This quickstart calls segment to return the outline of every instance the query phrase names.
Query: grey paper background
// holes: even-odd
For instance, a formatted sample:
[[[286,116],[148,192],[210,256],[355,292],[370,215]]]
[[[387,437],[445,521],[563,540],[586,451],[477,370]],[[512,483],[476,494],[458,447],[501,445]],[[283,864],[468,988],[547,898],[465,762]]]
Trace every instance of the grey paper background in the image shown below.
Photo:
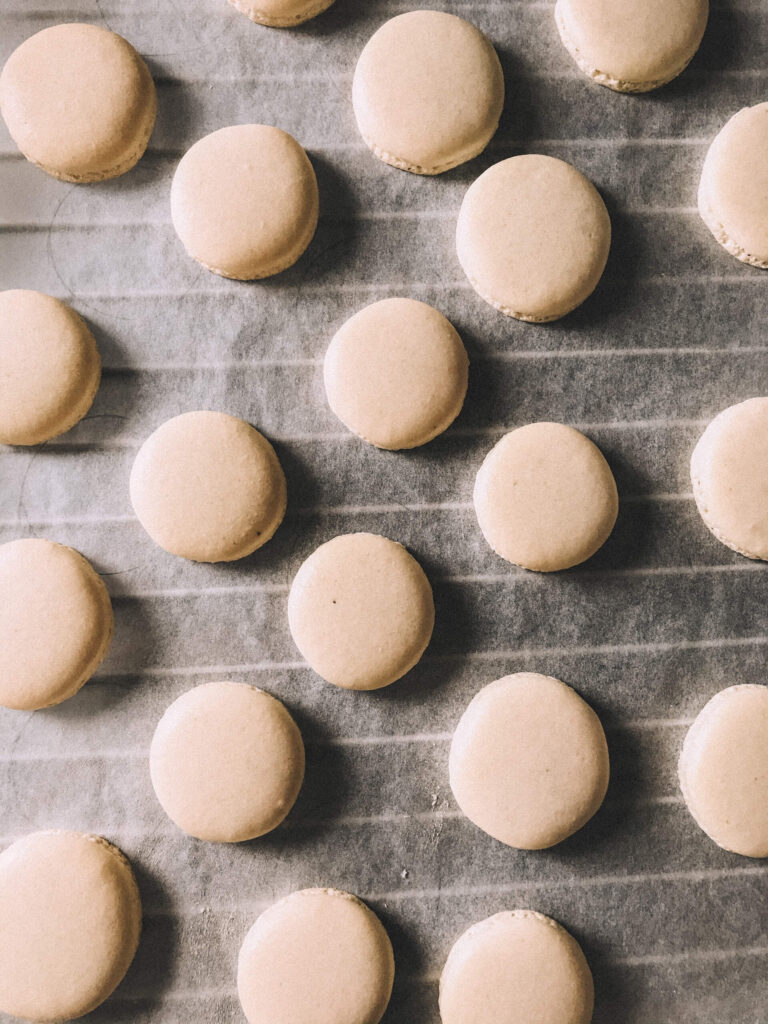
[[[731,682],[765,683],[767,570],[721,547],[699,521],[689,491],[688,454],[707,420],[725,405],[768,391],[766,274],[735,262],[712,240],[694,210],[699,169],[709,140],[731,112],[768,97],[766,6],[749,0],[716,3],[701,53],[677,82],[645,97],[624,97],[590,84],[559,45],[549,2],[431,3],[468,17],[491,36],[505,67],[507,98],[501,129],[485,155],[434,180],[386,168],[369,154],[357,135],[350,103],[351,75],[359,49],[381,21],[410,7],[387,0],[338,0],[328,13],[295,32],[257,28],[222,0],[3,0],[0,59],[38,28],[66,20],[88,20],[123,33],[146,56],[158,85],[160,111],[148,153],[135,170],[114,182],[78,187],[56,182],[24,161],[0,127],[0,287],[35,287],[68,300],[90,321],[104,357],[104,380],[90,416],[67,436],[34,450],[0,450],[0,540],[39,535],[74,545],[105,575],[117,614],[115,643],[98,676],[67,704],[41,713],[0,712],[0,831],[3,843],[32,829],[64,826],[100,832],[126,850],[136,868],[145,905],[145,930],[136,962],[112,999],[90,1017],[94,1024],[240,1022],[233,975],[240,941],[260,908],[294,888],[322,884],[350,889],[370,902],[391,931],[399,970],[387,1024],[436,1024],[437,977],[451,943],[469,924],[501,909],[527,905],[557,917],[581,940],[596,976],[598,1024],[757,1024],[768,1018],[768,873],[763,864],[721,851],[699,831],[681,803],[674,766],[687,724],[711,695]],[[539,670],[570,682],[601,713],[612,753],[612,780],[605,806],[584,830],[551,851],[523,854],[491,840],[461,817],[449,791],[446,763],[451,730],[473,693],[493,678],[522,669]],[[457,263],[451,236],[465,187],[490,163],[517,152],[543,152],[568,159],[594,180],[612,213],[614,241],[606,273],[594,296],[566,320],[543,328],[507,320],[473,295]],[[154,725],[167,704],[188,687],[217,677],[249,681],[281,697],[293,711],[307,740],[308,774],[298,804],[283,827],[253,844],[222,847],[185,838],[164,816],[151,792],[145,755]],[[228,567],[187,564],[155,548],[132,517],[126,479],[138,443],[167,417],[202,406],[244,416],[274,440],[289,479],[289,512],[274,540],[252,557]],[[174,165],[191,142],[220,126],[247,121],[274,123],[293,133],[311,154],[321,188],[321,222],[314,242],[296,267],[262,284],[222,281],[187,259],[170,226],[168,192]],[[326,685],[302,664],[287,632],[286,588],[303,558],[324,539],[352,530],[378,531],[401,541],[421,560],[434,583],[438,625],[425,659],[405,680],[378,694],[345,693]],[[326,408],[320,362],[333,331],[362,304],[400,293],[431,301],[455,323],[471,352],[471,383],[465,410],[448,434],[412,453],[382,453],[349,436]],[[517,571],[493,555],[479,533],[470,504],[474,474],[485,452],[510,427],[546,417],[576,425],[602,446],[617,476],[622,504],[616,531],[602,551],[581,569],[547,577]]]

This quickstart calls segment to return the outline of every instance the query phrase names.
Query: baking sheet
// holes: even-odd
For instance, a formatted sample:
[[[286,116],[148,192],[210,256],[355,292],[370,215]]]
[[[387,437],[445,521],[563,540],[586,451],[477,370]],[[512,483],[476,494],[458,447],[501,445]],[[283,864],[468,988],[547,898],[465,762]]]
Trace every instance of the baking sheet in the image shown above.
[[[87,318],[101,346],[105,377],[90,416],[66,436],[34,450],[0,449],[0,540],[39,535],[75,546],[103,573],[114,602],[117,632],[108,660],[77,697],[48,712],[0,712],[0,829],[3,844],[32,829],[65,826],[102,833],[127,852],[137,872],[145,907],[144,934],[135,963],[112,999],[88,1018],[97,1024],[240,1022],[234,971],[240,942],[259,909],[295,888],[322,884],[356,891],[379,912],[396,946],[397,978],[387,1024],[437,1024],[437,978],[451,943],[469,924],[501,909],[527,905],[556,917],[579,938],[596,975],[596,1024],[758,1024],[768,1011],[768,868],[719,849],[693,824],[676,789],[675,762],[686,728],[704,702],[726,684],[765,682],[767,569],[730,552],[711,536],[695,514],[687,471],[688,454],[708,419],[726,405],[768,391],[766,275],[732,260],[711,238],[694,210],[699,169],[710,139],[735,109],[766,99],[768,14],[763,3],[737,0],[714,6],[702,50],[682,77],[657,93],[628,98],[594,86],[579,73],[558,41],[549,1],[430,3],[472,19],[497,45],[508,85],[502,127],[484,156],[434,180],[404,174],[375,161],[358,138],[350,104],[351,73],[359,50],[381,21],[412,6],[385,0],[338,0],[328,13],[294,32],[255,27],[222,0],[2,0],[0,60],[32,32],[59,21],[86,20],[120,31],[146,56],[157,83],[160,107],[148,154],[125,178],[84,188],[55,182],[24,161],[0,126],[0,287],[33,287],[66,299]],[[525,668],[558,676],[572,685],[599,711],[608,735],[613,775],[605,806],[583,830],[549,852],[521,853],[491,840],[459,815],[447,782],[450,733],[473,693],[495,677]],[[474,295],[457,264],[451,237],[465,187],[490,163],[517,152],[542,152],[569,159],[599,186],[613,218],[614,240],[604,280],[583,307],[555,325],[531,326],[505,319]],[[164,816],[151,791],[145,754],[156,722],[169,702],[196,683],[218,678],[249,681],[280,696],[295,714],[307,742],[307,778],[296,807],[282,828],[253,843],[224,847],[184,838]],[[289,480],[289,512],[273,542],[243,562],[216,567],[186,563],[155,548],[131,515],[126,482],[136,447],[165,418],[198,407],[218,408],[248,419],[274,441]],[[317,237],[296,267],[261,284],[239,284],[214,277],[185,256],[170,224],[168,193],[175,162],[197,138],[223,125],[250,121],[279,124],[307,147],[319,177],[322,210]],[[435,585],[437,625],[427,656],[407,678],[379,694],[350,694],[326,685],[302,664],[288,632],[284,602],[300,561],[319,543],[353,529],[380,532],[407,544]],[[321,360],[331,335],[349,314],[376,298],[402,293],[433,303],[455,323],[471,352],[471,383],[465,410],[447,434],[414,453],[381,453],[344,432],[323,399]],[[622,508],[614,536],[587,566],[548,578],[516,570],[494,556],[481,537],[470,505],[473,476],[484,454],[506,429],[537,419],[561,420],[585,430],[604,450],[618,480]]]

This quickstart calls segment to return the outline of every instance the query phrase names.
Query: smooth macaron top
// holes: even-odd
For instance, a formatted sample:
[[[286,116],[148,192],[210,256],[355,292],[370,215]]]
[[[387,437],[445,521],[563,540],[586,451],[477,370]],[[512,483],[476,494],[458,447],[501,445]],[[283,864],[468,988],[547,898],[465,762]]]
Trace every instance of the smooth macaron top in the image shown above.
[[[468,357],[458,333],[440,312],[427,304],[407,298],[394,297],[378,301],[357,312],[335,334],[325,355],[324,376],[326,392],[331,409],[350,430],[378,447],[391,450],[406,449],[425,444],[448,427],[462,408],[468,381]]]
[[[101,1004],[122,980],[136,952],[141,928],[141,900],[129,862],[118,849],[99,836],[72,831],[42,831],[28,834],[5,849],[0,857],[0,1012],[39,1022],[57,1022],[79,1018]]]
[[[703,220],[719,243],[738,259],[763,269],[768,268],[768,125],[768,101],[740,110],[729,119],[710,145],[703,166],[698,195],[699,210]]]
[[[0,109],[13,139],[26,157],[55,177],[74,182],[92,182],[116,176],[130,169],[143,154],[154,124],[157,104],[154,84],[145,62],[127,40],[108,30],[91,24],[69,23],[46,28],[27,39],[11,54],[0,76]]]
[[[580,68],[598,83],[623,92],[647,91],[667,83],[685,68],[699,47],[707,24],[709,0],[562,0],[558,0],[555,11],[556,22],[563,42]]]
[[[473,925],[462,934],[451,949],[440,978],[439,1005],[442,1024],[570,1024],[590,1024],[594,1002],[594,987],[591,972],[580,946],[570,934],[554,920],[532,910],[517,909],[498,913]]]
[[[768,687],[761,685],[735,685],[720,691],[703,708],[686,735],[678,767],[681,788],[689,810],[699,826],[717,844],[727,850],[746,856],[758,858],[768,857]]]
[[[393,985],[395,968],[392,946],[386,931],[376,915],[354,895],[339,890],[314,888],[294,892],[269,907],[256,921],[245,938],[239,954],[237,976],[238,995],[248,1024],[378,1024],[388,1004]]]
[[[694,496],[700,515],[713,534],[724,544],[747,557],[768,560],[768,397],[756,397],[729,407],[718,414],[705,429],[692,453],[690,470]]]
[[[94,399],[101,378],[101,362],[95,340],[81,317],[70,307],[59,300],[38,291],[15,289],[0,292],[0,444],[31,445],[46,441],[67,431],[87,413]]]
[[[74,695],[91,676],[106,655],[113,634],[114,622],[110,599],[103,581],[85,558],[72,548],[39,538],[24,538],[0,544],[0,706],[23,710],[35,710],[57,704]]]
[[[253,21],[260,24],[276,28],[294,27],[320,14],[332,5],[333,0],[229,0],[234,7]]]
[[[497,128],[504,101],[504,80],[500,63],[491,42],[472,24],[454,15],[439,11],[419,10],[401,14],[384,23],[369,40],[358,59],[353,82],[353,104],[359,130],[369,148],[383,161],[399,168],[421,174],[437,174],[476,156],[487,145]]]
[[[563,424],[540,422],[519,427],[505,435],[487,455],[476,476],[473,501],[479,525],[490,546],[503,558],[527,569],[544,572],[566,569],[585,561],[599,549],[611,533],[618,514],[618,492],[610,468],[597,446],[578,430]]]
[[[605,736],[597,715],[573,689],[555,678],[527,672],[506,676],[485,686],[470,702],[454,732],[449,759],[450,786],[460,808],[479,828],[500,841],[520,849],[546,849],[562,841],[583,826],[594,815],[604,799],[609,779],[609,756]]]
[[[611,236],[610,218],[600,195],[590,181],[573,166],[558,159],[541,155],[520,155],[496,163],[475,180],[466,193],[457,219],[456,240],[458,260],[473,287],[483,299],[505,314],[523,320],[542,322],[560,318],[584,301],[594,290],[603,272],[609,252]]]
[[[287,491],[283,470],[270,442],[247,422],[228,414],[206,410],[184,413],[165,422],[144,441],[136,457],[130,475],[130,499],[140,523],[154,541],[168,552],[194,561],[207,562],[233,561],[254,552],[271,538],[281,522],[286,509]]]
[[[301,256],[314,235],[318,220],[319,200],[315,173],[307,154],[292,136],[278,128],[259,124],[245,124],[222,128],[197,141],[182,158],[174,174],[171,191],[171,211],[174,228],[190,256],[215,273],[238,280],[252,280],[271,276],[288,268]]]
[[[430,640],[434,623],[434,606],[431,586],[422,568],[403,546],[384,537],[368,533],[357,533],[338,536],[320,546],[302,564],[291,585],[288,603],[289,626],[295,643],[312,668],[328,682],[346,689],[371,690],[389,685],[406,674],[420,659]]]
[[[155,731],[150,750],[150,773],[155,792],[166,813],[181,829],[197,838],[217,842],[238,842],[254,839],[274,829],[285,818],[296,800],[304,775],[304,749],[299,729],[283,704],[264,691],[244,684],[228,682],[210,682],[183,693],[167,708]]]

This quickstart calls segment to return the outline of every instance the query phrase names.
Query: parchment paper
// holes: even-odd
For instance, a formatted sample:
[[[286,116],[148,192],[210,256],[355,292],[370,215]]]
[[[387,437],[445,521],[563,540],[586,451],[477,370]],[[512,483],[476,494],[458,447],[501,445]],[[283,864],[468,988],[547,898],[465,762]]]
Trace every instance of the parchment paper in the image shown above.
[[[36,449],[0,451],[0,540],[40,535],[77,547],[103,572],[114,601],[117,633],[108,660],[77,697],[48,712],[0,712],[0,830],[3,844],[32,829],[63,826],[99,832],[122,847],[136,867],[145,906],[144,934],[135,963],[112,999],[90,1017],[94,1024],[240,1022],[234,972],[240,941],[260,909],[295,888],[316,885],[349,888],[381,914],[396,947],[397,979],[387,1024],[435,1024],[438,975],[451,944],[469,924],[501,909],[525,906],[553,915],[578,937],[595,972],[598,1024],[753,1024],[768,1020],[768,872],[762,863],[723,852],[699,831],[681,801],[674,768],[686,727],[709,696],[730,683],[765,683],[767,569],[720,546],[700,522],[689,492],[688,456],[705,423],[722,407],[768,390],[766,274],[737,263],[714,242],[694,211],[699,171],[709,140],[736,109],[768,98],[768,11],[759,0],[715,4],[701,52],[678,81],[645,97],[620,96],[589,83],[558,42],[549,0],[430,4],[469,17],[492,38],[504,65],[508,96],[501,129],[484,156],[435,180],[408,175],[378,163],[358,138],[350,102],[351,72],[363,43],[385,19],[412,6],[385,0],[338,0],[328,13],[293,32],[258,28],[222,0],[3,0],[0,59],[34,31],[65,20],[87,20],[121,32],[146,56],[158,86],[160,113],[147,156],[117,181],[84,187],[55,182],[23,160],[0,128],[0,287],[35,287],[70,301],[91,323],[104,357],[104,379],[90,417],[62,438]],[[447,782],[449,734],[472,695],[487,681],[523,668],[556,675],[574,686],[602,715],[611,749],[612,779],[606,805],[580,833],[548,852],[520,853],[491,840],[459,815]],[[490,163],[517,152],[542,152],[569,159],[595,182],[610,208],[615,236],[606,273],[595,295],[565,320],[543,328],[508,320],[483,303],[465,282],[452,245],[456,214],[466,187]],[[236,847],[186,839],[165,817],[150,790],[146,753],[154,727],[165,706],[188,687],[217,677],[249,681],[283,698],[301,725],[309,751],[306,784],[288,821],[268,837]],[[132,517],[126,481],[136,447],[165,418],[195,407],[220,409],[244,417],[274,440],[289,480],[289,513],[274,540],[254,556],[228,567],[189,564],[156,548]],[[322,211],[317,237],[295,268],[261,284],[227,283],[186,257],[171,228],[168,195],[174,166],[189,144],[220,126],[251,121],[278,124],[307,147],[319,177]],[[339,692],[305,668],[287,632],[286,590],[302,559],[322,541],[353,529],[377,531],[403,542],[422,561],[435,587],[438,626],[425,659],[406,679],[374,695]],[[400,293],[432,302],[456,324],[471,354],[471,386],[465,410],[447,434],[414,453],[383,453],[348,435],[326,407],[320,363],[332,333],[350,314],[374,299]],[[582,568],[548,577],[517,571],[493,555],[481,537],[470,505],[473,477],[484,454],[506,429],[537,419],[556,419],[583,428],[607,453],[623,503],[615,533],[599,554]]]

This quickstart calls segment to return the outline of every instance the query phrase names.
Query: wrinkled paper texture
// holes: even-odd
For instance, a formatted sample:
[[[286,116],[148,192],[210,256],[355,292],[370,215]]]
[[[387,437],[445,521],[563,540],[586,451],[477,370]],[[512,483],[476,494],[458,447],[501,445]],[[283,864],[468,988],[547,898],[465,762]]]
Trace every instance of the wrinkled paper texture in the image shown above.
[[[484,155],[436,179],[412,176],[377,162],[357,135],[349,94],[356,55],[378,25],[409,6],[389,0],[344,0],[299,30],[276,32],[252,24],[223,0],[4,0],[0,60],[32,32],[64,20],[85,20],[123,33],[146,57],[158,86],[159,118],[145,158],[124,178],[85,187],[56,182],[26,162],[0,127],[0,288],[31,287],[62,297],[88,319],[101,348],[105,375],[90,416],[68,434],[39,448],[0,450],[0,540],[39,535],[77,547],[103,573],[114,602],[117,632],[108,659],[79,695],[52,711],[0,713],[0,796],[2,845],[32,829],[66,827],[100,832],[127,852],[137,872],[146,912],[140,950],[122,986],[89,1020],[103,1024],[241,1022],[234,974],[240,942],[260,909],[295,888],[319,885],[349,889],[369,901],[391,932],[398,972],[387,1024],[436,1024],[438,975],[452,942],[469,924],[505,908],[530,907],[556,917],[581,941],[596,977],[596,1024],[757,1024],[768,1001],[768,876],[764,864],[721,851],[697,828],[680,799],[675,764],[687,726],[711,695],[731,683],[765,683],[767,569],[722,547],[700,522],[690,492],[688,457],[705,423],[723,407],[768,390],[766,274],[739,263],[716,244],[694,210],[699,172],[709,141],[736,109],[768,98],[768,10],[752,0],[716,3],[701,51],[680,79],[651,95],[623,96],[591,84],[559,43],[549,1],[431,2],[471,19],[492,38],[504,66],[508,93],[500,130]],[[450,734],[468,701],[484,683],[524,668],[554,675],[573,685],[600,714],[609,740],[613,775],[604,807],[582,831],[548,852],[518,852],[486,837],[459,814],[446,779]],[[520,152],[550,153],[573,163],[596,183],[611,213],[615,235],[605,276],[591,299],[559,323],[537,327],[507,319],[479,300],[464,279],[452,246],[456,215],[467,185],[492,162]],[[154,726],[168,703],[193,684],[221,678],[248,681],[284,699],[302,728],[308,755],[305,787],[285,824],[257,842],[228,847],[188,839],[166,818],[152,794],[146,756]],[[283,526],[264,549],[233,565],[196,565],[154,547],[132,515],[126,481],[138,445],[163,420],[195,407],[219,409],[248,419],[274,442],[289,479],[289,510]],[[260,284],[220,280],[187,257],[170,224],[169,185],[178,158],[201,135],[239,121],[274,123],[294,134],[310,153],[322,193],[318,235],[295,267]],[[379,693],[342,693],[304,666],[287,630],[286,591],[302,559],[327,538],[354,530],[371,530],[401,541],[420,559],[434,585],[438,621],[428,653],[406,679]],[[359,307],[388,295],[408,295],[434,304],[456,324],[471,354],[471,383],[465,409],[448,433],[412,453],[384,453],[349,435],[326,407],[321,357],[334,331]],[[588,565],[548,577],[517,570],[493,555],[479,532],[470,503],[474,475],[485,453],[506,430],[540,418],[571,423],[603,449],[617,477],[622,508],[613,536]]]

